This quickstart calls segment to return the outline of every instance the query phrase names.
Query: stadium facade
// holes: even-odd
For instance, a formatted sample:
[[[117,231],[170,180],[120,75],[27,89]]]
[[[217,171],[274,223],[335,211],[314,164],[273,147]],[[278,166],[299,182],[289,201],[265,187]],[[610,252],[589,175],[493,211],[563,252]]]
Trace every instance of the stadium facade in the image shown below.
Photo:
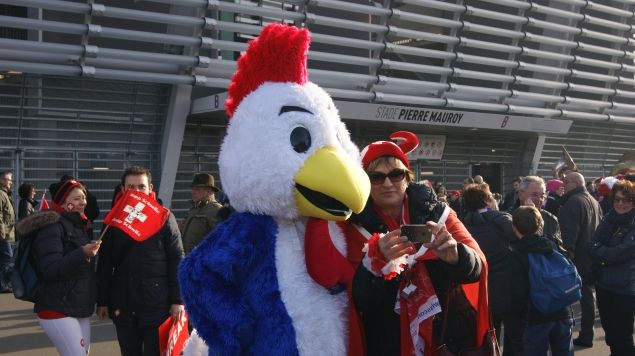
[[[624,152],[634,151],[635,109],[633,34],[635,0],[540,0],[536,1],[498,0],[378,0],[374,1],[302,0],[289,1],[249,0],[224,1],[212,0],[83,1],[39,0],[0,0],[0,167],[15,170],[15,183],[32,182],[42,189],[66,173],[85,181],[106,211],[123,168],[136,163],[151,168],[160,197],[180,216],[188,208],[189,186],[193,173],[200,171],[218,173],[217,157],[228,120],[222,107],[227,85],[241,51],[266,23],[281,22],[310,29],[313,40],[309,55],[309,78],[330,92],[359,147],[402,128],[421,134],[422,148],[412,157],[418,178],[444,181],[451,190],[457,188],[464,177],[481,173],[498,192],[507,190],[512,176],[533,173],[548,177],[565,146],[588,179],[607,174]]]

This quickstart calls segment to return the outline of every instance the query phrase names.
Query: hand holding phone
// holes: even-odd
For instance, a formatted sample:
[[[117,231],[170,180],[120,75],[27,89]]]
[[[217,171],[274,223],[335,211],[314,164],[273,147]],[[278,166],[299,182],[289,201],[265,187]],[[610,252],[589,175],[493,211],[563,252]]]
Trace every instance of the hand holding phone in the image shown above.
[[[410,241],[417,245],[430,242],[432,237],[432,231],[430,227],[424,224],[408,224],[401,226],[401,235],[406,236],[408,239]]]

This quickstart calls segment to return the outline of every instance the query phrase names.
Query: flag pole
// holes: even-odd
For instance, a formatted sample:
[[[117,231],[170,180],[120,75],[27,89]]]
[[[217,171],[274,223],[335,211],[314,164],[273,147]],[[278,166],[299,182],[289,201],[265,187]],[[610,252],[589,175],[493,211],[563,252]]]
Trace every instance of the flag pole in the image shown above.
[[[110,225],[106,225],[106,226],[102,231],[99,237],[95,240],[93,241],[98,241],[102,240],[102,239],[110,227]]]
[[[40,204],[39,211],[43,211],[45,206],[47,210],[49,208],[48,203],[47,201],[46,203],[46,196],[47,188],[45,188],[43,192],[42,198],[40,202]]]

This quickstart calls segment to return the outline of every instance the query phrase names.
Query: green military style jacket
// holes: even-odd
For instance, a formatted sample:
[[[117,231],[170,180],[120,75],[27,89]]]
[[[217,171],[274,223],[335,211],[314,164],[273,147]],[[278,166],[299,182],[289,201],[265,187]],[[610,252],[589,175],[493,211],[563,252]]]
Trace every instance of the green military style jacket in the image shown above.
[[[13,203],[8,189],[4,186],[0,186],[0,240],[8,242],[15,242],[15,231],[14,227],[16,218]]]
[[[195,203],[193,207],[189,210],[183,226],[182,235],[183,247],[186,254],[192,250],[206,237],[209,232],[215,228],[218,220],[216,215],[217,215],[218,210],[223,206],[213,199],[209,199],[201,202]]]

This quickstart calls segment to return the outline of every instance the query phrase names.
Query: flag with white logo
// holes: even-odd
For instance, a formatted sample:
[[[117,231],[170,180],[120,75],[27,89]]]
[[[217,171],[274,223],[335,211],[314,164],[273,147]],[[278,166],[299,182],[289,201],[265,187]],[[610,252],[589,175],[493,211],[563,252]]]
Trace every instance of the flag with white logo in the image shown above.
[[[149,238],[159,231],[165,223],[169,214],[169,210],[160,205],[154,198],[138,191],[132,190],[127,190],[124,195],[119,198],[115,205],[106,216],[103,224],[118,228],[135,240],[140,242]]]

